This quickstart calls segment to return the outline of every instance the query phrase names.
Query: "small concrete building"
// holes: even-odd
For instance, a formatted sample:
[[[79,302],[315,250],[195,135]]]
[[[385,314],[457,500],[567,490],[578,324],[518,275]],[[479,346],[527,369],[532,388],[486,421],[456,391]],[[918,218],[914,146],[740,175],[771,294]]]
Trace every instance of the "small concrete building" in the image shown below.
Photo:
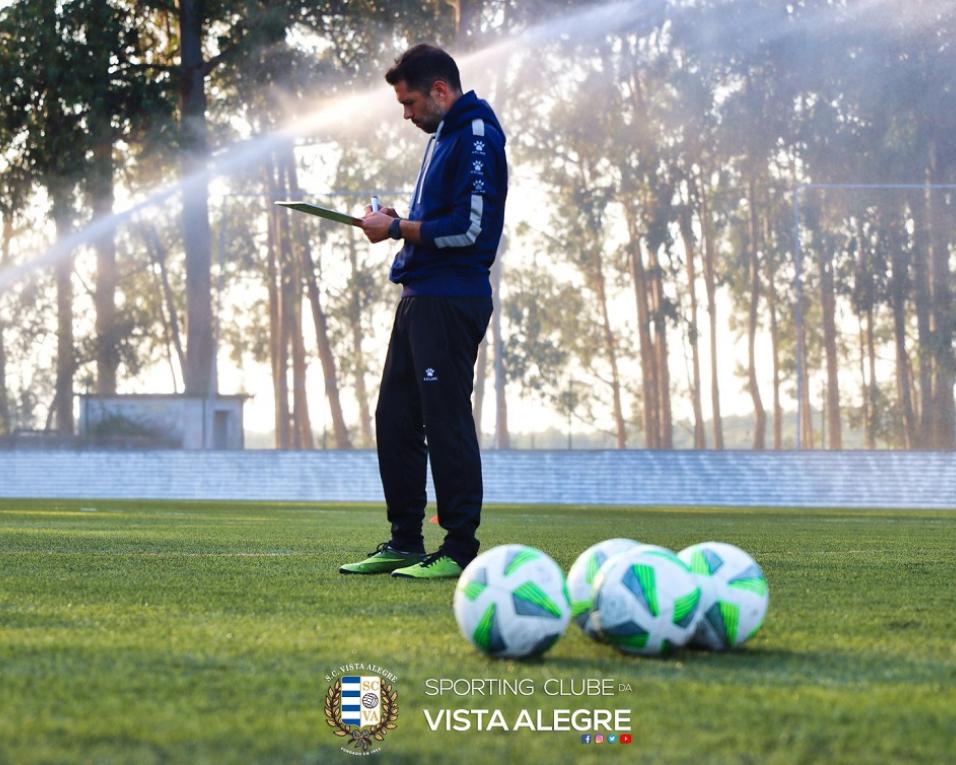
[[[244,448],[243,407],[248,394],[221,395],[200,397],[177,394],[144,394],[110,395],[80,394],[79,399],[79,437],[92,446],[138,448],[239,450]]]

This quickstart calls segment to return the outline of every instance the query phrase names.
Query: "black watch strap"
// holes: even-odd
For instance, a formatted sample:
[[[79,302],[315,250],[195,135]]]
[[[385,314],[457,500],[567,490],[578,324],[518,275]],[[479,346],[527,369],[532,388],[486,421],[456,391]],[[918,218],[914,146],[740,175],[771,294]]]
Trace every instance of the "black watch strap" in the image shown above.
[[[398,240],[402,238],[400,226],[401,220],[400,218],[395,218],[391,223],[388,230],[388,234],[391,239]]]

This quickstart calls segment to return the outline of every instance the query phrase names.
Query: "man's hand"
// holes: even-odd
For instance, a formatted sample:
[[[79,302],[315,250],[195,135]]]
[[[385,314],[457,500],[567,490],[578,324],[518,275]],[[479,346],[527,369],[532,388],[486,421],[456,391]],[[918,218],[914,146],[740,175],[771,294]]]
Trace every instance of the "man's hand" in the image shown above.
[[[393,208],[380,208],[379,212],[381,212],[393,218],[399,217],[395,209]],[[371,214],[372,210],[370,205],[365,205],[365,215]]]
[[[365,216],[362,221],[362,227],[365,234],[370,242],[375,243],[382,241],[388,238],[388,229],[394,218],[398,217],[393,208],[387,208],[377,212],[371,212],[371,208],[367,207]]]

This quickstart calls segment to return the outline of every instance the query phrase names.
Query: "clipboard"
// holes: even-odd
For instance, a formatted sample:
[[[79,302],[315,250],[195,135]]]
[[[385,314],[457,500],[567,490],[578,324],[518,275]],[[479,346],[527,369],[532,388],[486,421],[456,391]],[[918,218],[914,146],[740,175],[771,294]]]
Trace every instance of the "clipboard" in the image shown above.
[[[329,220],[340,223],[361,227],[362,220],[353,216],[301,201],[275,201],[275,205],[286,207],[297,211]]]

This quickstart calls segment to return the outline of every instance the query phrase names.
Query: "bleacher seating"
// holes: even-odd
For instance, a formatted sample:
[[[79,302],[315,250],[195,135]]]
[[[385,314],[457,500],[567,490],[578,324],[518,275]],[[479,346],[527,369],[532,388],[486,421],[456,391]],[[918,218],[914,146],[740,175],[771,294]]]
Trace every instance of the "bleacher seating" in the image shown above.
[[[956,452],[846,452],[658,451],[629,450],[625,451],[489,451],[482,454],[486,503],[496,503],[829,507],[956,508]],[[0,451],[0,496],[9,498],[174,499],[312,501],[382,501],[376,456],[372,450],[295,452],[261,451]]]

